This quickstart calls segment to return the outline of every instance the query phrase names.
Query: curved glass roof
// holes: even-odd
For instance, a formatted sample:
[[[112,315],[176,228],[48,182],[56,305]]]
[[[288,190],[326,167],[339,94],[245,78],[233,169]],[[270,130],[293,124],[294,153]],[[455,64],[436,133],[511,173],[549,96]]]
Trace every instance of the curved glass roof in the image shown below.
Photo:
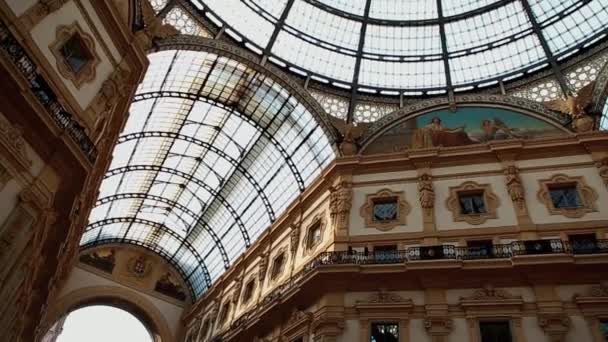
[[[432,95],[492,85],[547,67],[557,68],[557,62],[606,36],[608,29],[608,2],[603,0],[309,0],[190,0],[198,10],[235,39],[259,54],[265,54],[275,63],[317,81],[348,89],[386,94]]]
[[[129,118],[114,150],[112,163],[102,183],[98,199],[80,244],[86,247],[106,243],[130,243],[148,248],[162,255],[180,271],[196,298],[253,242],[320,173],[335,157],[333,145],[314,115],[298,99],[270,77],[230,58],[199,51],[169,50],[149,54],[150,65],[131,105]]]

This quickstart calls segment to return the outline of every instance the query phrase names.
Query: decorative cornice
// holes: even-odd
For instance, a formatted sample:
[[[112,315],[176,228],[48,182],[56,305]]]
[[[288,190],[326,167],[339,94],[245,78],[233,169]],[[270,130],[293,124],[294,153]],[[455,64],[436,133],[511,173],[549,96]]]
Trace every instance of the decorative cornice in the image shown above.
[[[20,21],[27,31],[29,31],[36,26],[46,17],[52,13],[60,9],[69,0],[40,0],[32,6],[25,11],[19,18]]]

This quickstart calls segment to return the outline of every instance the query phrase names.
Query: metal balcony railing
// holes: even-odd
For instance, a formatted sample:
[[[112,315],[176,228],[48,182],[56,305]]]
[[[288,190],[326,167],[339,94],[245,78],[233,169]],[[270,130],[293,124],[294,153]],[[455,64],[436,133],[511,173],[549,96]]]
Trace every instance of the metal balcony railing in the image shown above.
[[[274,303],[278,301],[290,291],[300,285],[307,274],[324,266],[339,265],[385,265],[415,262],[430,260],[463,260],[504,259],[525,255],[568,254],[575,255],[608,253],[608,240],[587,240],[571,242],[557,239],[550,239],[546,240],[537,240],[515,241],[511,243],[472,247],[464,246],[445,245],[410,247],[404,250],[397,250],[377,252],[340,251],[320,253],[299,272],[295,274],[288,280],[274,289],[262,299],[259,305],[242,315],[231,324],[231,329],[223,334],[226,336],[256,317],[258,313],[264,310]]]

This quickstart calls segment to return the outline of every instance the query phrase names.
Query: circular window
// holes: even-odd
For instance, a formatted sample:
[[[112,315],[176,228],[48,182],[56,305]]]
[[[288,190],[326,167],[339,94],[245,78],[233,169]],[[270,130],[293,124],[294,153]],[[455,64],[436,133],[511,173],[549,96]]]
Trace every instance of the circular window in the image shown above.
[[[73,311],[63,319],[57,322],[51,329],[44,340],[47,341],[53,341],[52,335],[57,337],[56,342],[79,342],[83,341],[94,342],[105,342],[109,341],[122,342],[152,342],[154,341],[147,327],[136,317],[127,311],[110,306],[96,305],[82,308]]]

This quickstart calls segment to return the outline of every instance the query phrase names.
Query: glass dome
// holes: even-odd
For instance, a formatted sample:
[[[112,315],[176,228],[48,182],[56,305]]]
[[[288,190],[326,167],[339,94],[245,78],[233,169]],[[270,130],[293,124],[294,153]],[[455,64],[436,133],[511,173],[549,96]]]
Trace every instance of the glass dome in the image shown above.
[[[608,27],[608,2],[599,0],[409,0],[190,0],[201,14],[225,29],[226,33],[255,52],[267,55],[271,61],[300,75],[319,82],[346,89],[354,88],[365,93],[428,95],[444,94],[449,90],[468,90],[472,88],[494,85],[501,81],[507,81],[541,69],[553,67],[561,60],[589,46],[605,37]]]

